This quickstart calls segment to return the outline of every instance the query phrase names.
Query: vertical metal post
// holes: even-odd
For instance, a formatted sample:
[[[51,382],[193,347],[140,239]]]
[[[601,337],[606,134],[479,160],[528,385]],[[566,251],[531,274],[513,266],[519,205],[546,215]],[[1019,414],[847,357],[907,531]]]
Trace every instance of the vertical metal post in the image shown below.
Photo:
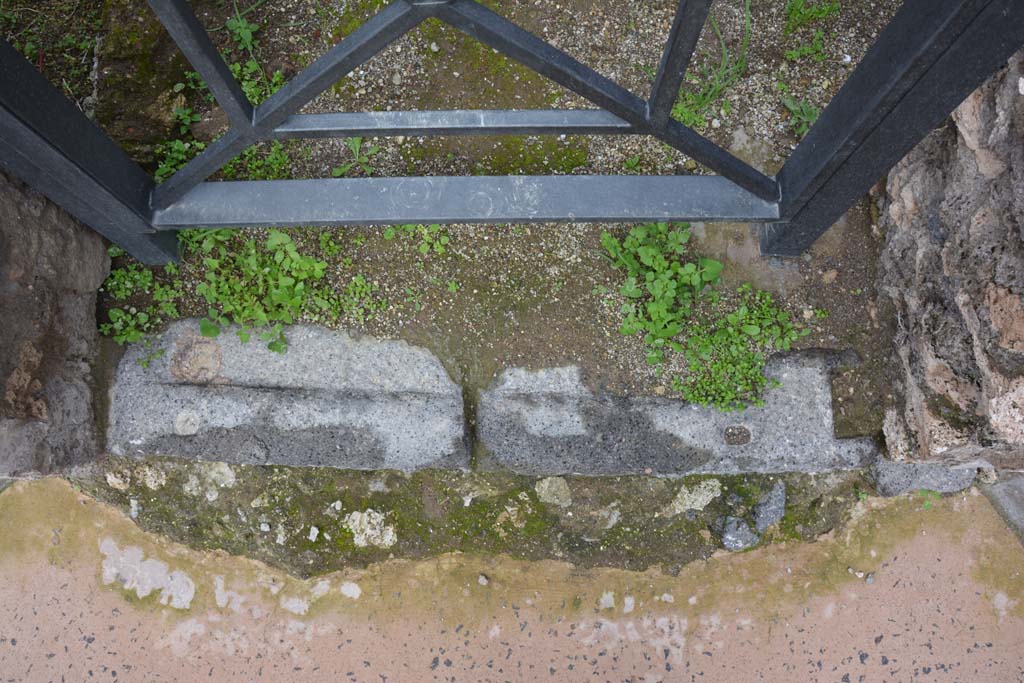
[[[1024,44],[1024,3],[1020,0],[907,0],[783,167],[778,177],[782,190],[782,222],[762,227],[761,252],[773,255],[797,255],[803,252],[878,180]]]
[[[161,264],[175,260],[179,254],[175,233],[157,233],[150,221],[149,199],[154,181],[99,128],[58,91],[27,61],[5,41],[0,40],[0,165],[146,264]]]
[[[656,125],[663,125],[668,119],[676,101],[693,53],[705,24],[712,0],[679,0],[673,24],[663,52],[663,55],[648,104],[648,118]]]

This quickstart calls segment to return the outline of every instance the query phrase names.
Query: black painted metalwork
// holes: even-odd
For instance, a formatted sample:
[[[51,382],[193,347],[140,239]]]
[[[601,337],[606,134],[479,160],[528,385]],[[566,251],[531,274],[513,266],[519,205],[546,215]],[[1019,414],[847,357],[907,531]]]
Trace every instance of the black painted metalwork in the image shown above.
[[[907,0],[775,179],[771,178],[670,117],[672,109],[713,0],[680,0],[649,99],[641,98],[473,0],[395,0],[256,108],[248,102],[186,0],[147,0],[227,114],[232,128],[159,186],[9,46],[0,40],[0,163],[144,262],[161,264],[175,257],[174,230],[192,227],[460,222],[701,220],[762,223],[762,253],[788,255],[804,251],[907,151],[1024,43],[1024,3],[1019,0]],[[539,176],[331,179],[294,181],[209,182],[205,180],[249,146],[262,140],[361,136],[494,135],[500,134],[650,135],[687,154],[719,176]],[[593,102],[599,109],[524,111],[453,111],[298,114],[302,106],[429,17],[439,19]]]

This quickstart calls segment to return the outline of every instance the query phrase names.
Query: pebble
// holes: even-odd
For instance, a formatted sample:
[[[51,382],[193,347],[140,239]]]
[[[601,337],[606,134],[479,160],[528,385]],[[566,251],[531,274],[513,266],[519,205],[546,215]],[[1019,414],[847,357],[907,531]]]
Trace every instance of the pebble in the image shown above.
[[[311,526],[309,533],[308,538],[310,542],[315,542],[318,537],[319,533],[319,529],[315,526]]]
[[[483,586],[485,586],[489,585],[489,578],[484,574],[480,574],[478,577],[478,583]]]
[[[440,51],[440,49],[439,45],[435,42],[431,42],[429,47],[431,51],[432,52],[436,53]]]

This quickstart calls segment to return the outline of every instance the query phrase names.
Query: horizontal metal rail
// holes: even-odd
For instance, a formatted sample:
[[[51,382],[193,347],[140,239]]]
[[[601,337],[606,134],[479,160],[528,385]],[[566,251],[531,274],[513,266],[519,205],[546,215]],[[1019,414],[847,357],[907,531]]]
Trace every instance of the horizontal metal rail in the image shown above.
[[[316,114],[293,115],[273,131],[274,139],[350,137],[355,136],[434,136],[457,135],[605,135],[642,134],[635,126],[604,110],[451,110],[447,111],[414,111]]]
[[[578,222],[691,220],[696,221],[777,220],[778,204],[761,199],[719,176],[477,176],[220,182],[201,183],[173,205],[154,212],[153,223],[160,230],[205,226],[218,228],[291,225],[356,225],[434,222],[441,223],[466,222],[475,223],[548,222],[569,219]]]

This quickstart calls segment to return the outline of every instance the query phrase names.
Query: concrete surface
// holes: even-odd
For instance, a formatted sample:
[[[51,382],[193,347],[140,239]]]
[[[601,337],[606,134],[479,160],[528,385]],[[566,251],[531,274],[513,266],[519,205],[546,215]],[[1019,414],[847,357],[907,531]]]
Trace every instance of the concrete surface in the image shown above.
[[[4,680],[21,681],[337,681],[364,683],[575,681],[833,683],[862,681],[1007,683],[1024,679],[1024,551],[983,496],[974,491],[938,500],[925,509],[915,497],[864,501],[852,527],[812,543],[786,543],[737,554],[725,553],[685,567],[675,576],[654,571],[582,570],[568,563],[458,554],[421,561],[387,562],[300,580],[242,557],[194,551],[140,531],[127,517],[76,492],[60,479],[16,483],[0,494],[0,572],[0,666]]]
[[[351,338],[344,333],[304,326],[288,328],[289,349],[283,355],[270,351],[255,337],[244,345],[230,329],[213,339],[201,337],[195,320],[175,322],[150,348],[134,344],[121,360],[112,389],[107,449],[114,454],[161,454],[238,463],[411,470],[429,466],[468,467],[469,454],[464,435],[463,400],[460,387],[449,378],[439,361],[427,351],[401,342]],[[150,357],[148,369],[138,362]]]
[[[870,439],[835,439],[827,360],[819,353],[797,353],[771,358],[765,373],[783,384],[765,393],[765,407],[730,413],[656,397],[625,398],[596,394],[585,386],[579,368],[572,366],[530,371],[519,368],[508,369],[480,396],[477,434],[498,465],[526,474],[621,474],[649,472],[660,476],[693,473],[727,474],[749,472],[819,472],[857,468],[869,464],[878,453]]]

